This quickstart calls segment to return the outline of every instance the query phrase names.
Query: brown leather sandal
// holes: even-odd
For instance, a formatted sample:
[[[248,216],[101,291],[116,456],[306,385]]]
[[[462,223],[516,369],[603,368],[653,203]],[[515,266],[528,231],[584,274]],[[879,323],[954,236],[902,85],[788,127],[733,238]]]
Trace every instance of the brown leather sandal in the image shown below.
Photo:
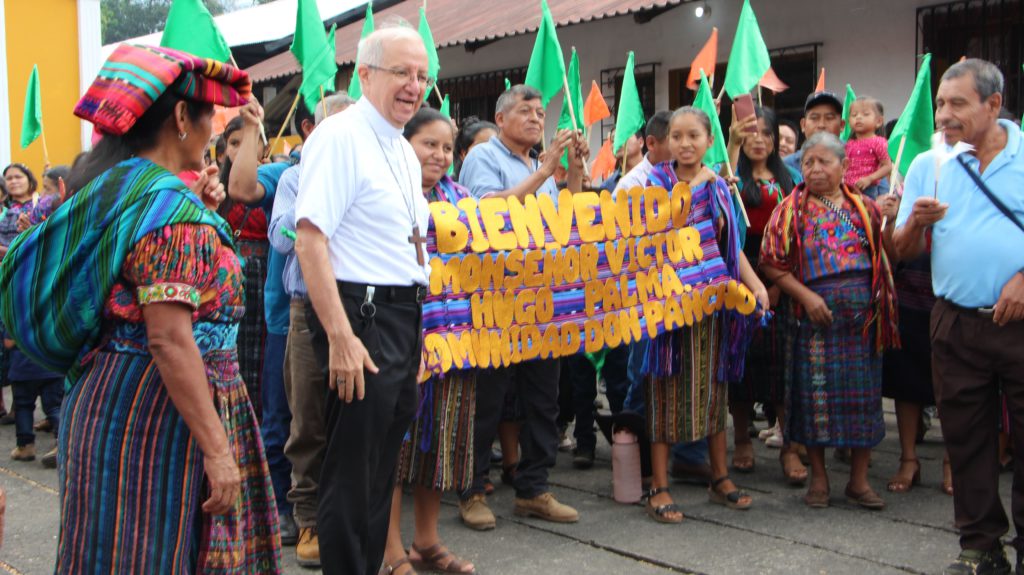
[[[735,443],[732,461],[732,467],[734,471],[741,473],[753,473],[755,466],[755,455],[752,441],[749,439]],[[741,447],[743,452],[741,454]]]
[[[795,487],[801,487],[806,484],[808,477],[808,471],[800,460],[798,453],[793,447],[783,448],[780,452],[779,459],[782,469],[784,475],[788,484]]]
[[[411,549],[421,557],[411,560],[412,565],[418,570],[452,574],[471,575],[476,575],[476,569],[465,571],[469,564],[450,552],[443,543],[439,542],[426,549],[421,549],[414,544]]]
[[[402,566],[409,566],[409,570],[402,575],[417,575],[412,566],[408,557],[409,556],[405,556],[391,564],[386,563],[382,565],[378,572],[378,575],[391,575],[396,573]]]
[[[921,468],[919,460],[915,458],[907,459],[900,457],[900,463],[913,463],[916,467],[914,472],[909,479],[905,476],[897,474],[890,479],[887,485],[887,490],[896,493],[905,493],[909,491],[915,486],[920,484],[921,476]]]

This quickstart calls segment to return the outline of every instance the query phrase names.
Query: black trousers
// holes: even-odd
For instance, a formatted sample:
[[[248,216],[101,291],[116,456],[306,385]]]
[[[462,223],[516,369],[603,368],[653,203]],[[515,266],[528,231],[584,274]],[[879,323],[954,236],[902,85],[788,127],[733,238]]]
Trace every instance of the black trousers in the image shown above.
[[[1024,551],[1024,396],[1024,322],[1014,322],[1000,328],[990,316],[960,309],[941,299],[932,310],[931,327],[933,379],[943,434],[951,463],[953,481],[955,522],[960,531],[961,548],[988,551],[1001,545],[1000,539],[1008,530],[1008,520],[999,495],[998,427],[1001,419],[1000,386],[1005,394],[1010,418],[1010,431],[1016,456],[1011,500],[1013,521],[1017,532],[1014,544],[1019,553]]]
[[[555,465],[559,440],[559,429],[556,420],[559,410],[558,403],[559,359],[549,359],[526,362],[505,368],[481,370],[478,375],[474,443],[474,481],[467,494],[484,493],[484,480],[489,474],[491,446],[496,435],[506,392],[513,386],[525,411],[526,419],[520,434],[521,456],[516,470],[514,486],[518,498],[533,498],[548,491],[548,471]]]
[[[597,397],[597,372],[592,362],[584,354],[578,354],[567,359],[566,364],[572,384],[572,397],[576,423],[574,434],[578,450],[593,451],[596,447],[596,435],[594,431],[595,410],[594,403]],[[612,414],[621,413],[629,387],[627,368],[629,353],[628,345],[607,350],[601,374],[605,381],[609,409]]]
[[[337,393],[329,390],[325,408],[327,442],[320,479],[317,521],[323,572],[328,575],[375,575],[383,561],[398,457],[403,439],[415,414],[418,398],[416,378],[420,360],[421,306],[414,302],[395,303],[375,300],[375,313],[364,315],[360,312],[362,300],[342,295],[344,309],[355,334],[363,343],[379,370],[377,374],[365,373],[365,398],[346,403],[338,399]],[[325,378],[329,377],[329,348],[326,334],[310,305],[306,310],[316,358]]]

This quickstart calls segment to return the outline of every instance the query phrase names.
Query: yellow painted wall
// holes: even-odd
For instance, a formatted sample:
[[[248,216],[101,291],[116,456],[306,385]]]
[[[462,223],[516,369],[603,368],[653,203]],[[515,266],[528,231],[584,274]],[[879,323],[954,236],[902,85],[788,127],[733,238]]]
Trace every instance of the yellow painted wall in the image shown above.
[[[4,2],[7,46],[11,151],[12,161],[26,164],[40,177],[44,165],[41,138],[22,150],[20,142],[22,118],[28,80],[34,63],[39,67],[42,101],[43,121],[51,165],[70,164],[81,149],[81,134],[80,121],[72,114],[79,97],[79,64],[77,6],[76,0],[15,0]]]

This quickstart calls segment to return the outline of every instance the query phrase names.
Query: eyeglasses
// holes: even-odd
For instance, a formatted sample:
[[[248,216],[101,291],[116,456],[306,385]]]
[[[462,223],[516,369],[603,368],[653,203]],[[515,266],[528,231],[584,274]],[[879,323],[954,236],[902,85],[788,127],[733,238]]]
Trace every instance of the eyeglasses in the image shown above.
[[[419,72],[415,73],[410,70],[403,68],[388,68],[371,65],[367,65],[368,68],[389,73],[404,84],[409,82],[414,76],[418,83],[424,86],[429,90],[433,88],[435,84],[435,79],[428,77],[425,73]]]

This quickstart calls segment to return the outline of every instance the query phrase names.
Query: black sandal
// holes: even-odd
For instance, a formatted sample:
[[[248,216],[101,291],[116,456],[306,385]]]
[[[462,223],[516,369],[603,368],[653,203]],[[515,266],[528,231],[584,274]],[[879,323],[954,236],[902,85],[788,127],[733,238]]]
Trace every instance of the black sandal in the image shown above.
[[[730,479],[728,475],[711,481],[709,488],[709,498],[712,503],[723,505],[730,509],[737,510],[748,510],[751,506],[753,502],[749,495],[743,491],[736,489],[728,493],[723,494],[717,489],[720,484]],[[745,498],[749,499],[747,503],[741,505],[740,501]]]
[[[516,473],[518,462],[508,465],[503,465],[502,469],[501,480],[503,484],[510,486],[514,486],[514,480]]]
[[[648,515],[656,522],[670,524],[678,524],[682,522],[684,518],[681,510],[675,502],[655,507],[653,506],[652,501],[653,497],[662,493],[669,493],[669,487],[661,487],[649,490],[646,494],[647,501],[645,508]],[[680,513],[678,520],[665,516],[669,513]]]

